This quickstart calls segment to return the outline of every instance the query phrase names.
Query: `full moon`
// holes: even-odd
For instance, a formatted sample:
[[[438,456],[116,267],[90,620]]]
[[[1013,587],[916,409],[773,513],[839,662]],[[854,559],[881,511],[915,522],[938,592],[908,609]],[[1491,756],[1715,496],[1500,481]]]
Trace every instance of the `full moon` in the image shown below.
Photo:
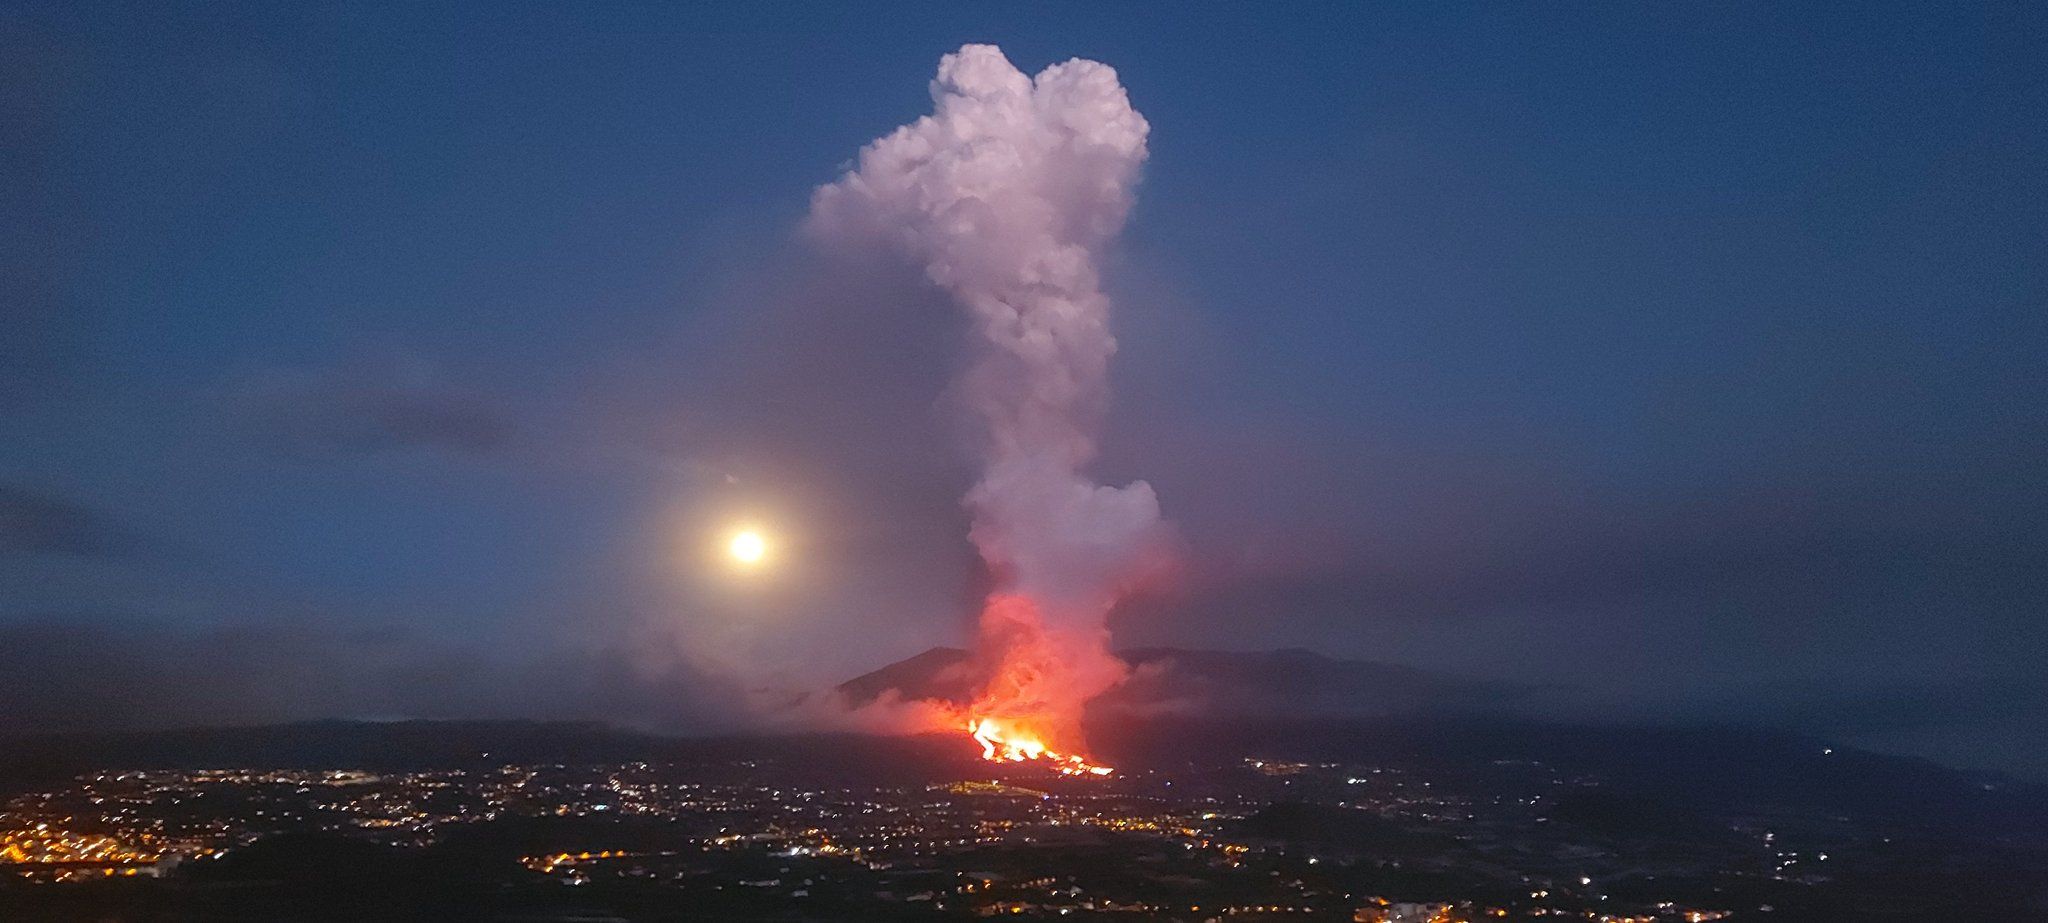
[[[741,564],[750,565],[759,563],[765,556],[767,549],[767,543],[760,533],[752,530],[744,530],[733,535],[728,544],[728,551],[732,558]]]

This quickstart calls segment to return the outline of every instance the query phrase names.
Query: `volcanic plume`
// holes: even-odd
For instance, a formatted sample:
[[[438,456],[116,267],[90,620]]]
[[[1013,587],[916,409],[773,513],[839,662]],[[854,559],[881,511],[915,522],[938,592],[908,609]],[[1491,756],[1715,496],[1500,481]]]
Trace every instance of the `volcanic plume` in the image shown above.
[[[883,243],[916,263],[970,318],[971,359],[955,388],[974,421],[981,477],[963,500],[972,515],[971,538],[997,580],[981,615],[976,661],[986,681],[960,718],[994,757],[1042,758],[1078,767],[1082,705],[1121,680],[1126,668],[1109,653],[1106,616],[1122,594],[1161,560],[1165,543],[1156,496],[1144,481],[1119,488],[1096,484],[1082,472],[1096,453],[1095,435],[1105,407],[1107,365],[1116,348],[1098,273],[1103,248],[1118,234],[1129,211],[1149,128],[1108,65],[1077,59],[1053,65],[1030,78],[991,45],[968,45],[943,58],[931,87],[934,112],[865,146],[854,169],[814,193],[809,227],[830,241]]]

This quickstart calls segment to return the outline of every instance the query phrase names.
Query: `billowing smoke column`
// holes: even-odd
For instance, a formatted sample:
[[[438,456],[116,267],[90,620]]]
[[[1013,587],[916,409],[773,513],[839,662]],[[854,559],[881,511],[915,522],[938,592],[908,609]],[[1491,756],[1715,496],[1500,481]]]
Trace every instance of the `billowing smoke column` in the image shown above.
[[[1095,432],[1105,406],[1107,365],[1116,348],[1098,275],[1099,252],[1122,228],[1146,149],[1147,126],[1109,66],[1079,59],[1049,66],[1034,79],[1017,70],[994,45],[969,45],[943,58],[931,88],[935,112],[867,145],[855,169],[814,193],[810,228],[832,240],[885,242],[913,260],[971,316],[975,354],[958,388],[979,425],[982,478],[964,499],[973,516],[971,537],[998,580],[983,614],[978,655],[988,683],[967,716],[982,743],[998,755],[1033,758],[1077,751],[1082,704],[1120,681],[1125,667],[1109,653],[1105,617],[1123,592],[1158,561],[1165,546],[1156,495],[1143,481],[1119,489],[1095,484],[1080,472],[1095,455]]]

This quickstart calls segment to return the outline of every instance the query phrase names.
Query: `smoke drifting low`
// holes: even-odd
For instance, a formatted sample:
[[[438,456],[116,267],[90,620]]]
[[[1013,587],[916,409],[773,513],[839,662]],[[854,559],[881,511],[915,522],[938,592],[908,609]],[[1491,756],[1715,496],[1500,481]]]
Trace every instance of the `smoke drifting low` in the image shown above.
[[[1104,247],[1120,232],[1130,208],[1149,129],[1108,65],[1075,59],[1027,77],[991,45],[969,45],[943,58],[931,87],[934,112],[867,145],[856,168],[814,194],[808,229],[830,245],[886,247],[915,262],[970,318],[971,358],[954,391],[975,425],[980,478],[964,499],[973,519],[971,538],[997,580],[983,614],[978,654],[991,679],[976,712],[1026,724],[1050,746],[1073,746],[1082,703],[1121,680],[1123,668],[1108,652],[1105,618],[1120,596],[1164,560],[1167,543],[1154,490],[1142,480],[1120,488],[1096,484],[1082,472],[1097,452],[1095,437],[1106,403],[1107,366],[1116,349],[1098,273]]]

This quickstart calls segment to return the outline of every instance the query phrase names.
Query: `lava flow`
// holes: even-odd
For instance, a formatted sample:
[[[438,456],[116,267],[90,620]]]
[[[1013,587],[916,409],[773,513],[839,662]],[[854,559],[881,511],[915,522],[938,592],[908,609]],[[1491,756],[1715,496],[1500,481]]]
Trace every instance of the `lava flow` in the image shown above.
[[[989,595],[982,613],[977,640],[983,681],[976,696],[955,718],[982,747],[984,758],[998,762],[1037,763],[1069,775],[1109,776],[1111,769],[1092,763],[1085,755],[1084,714],[1088,701],[1120,683],[1129,672],[1126,665],[1107,651],[1106,633],[1098,629],[1057,627],[1044,605],[1025,593],[1001,591]]]
[[[1085,473],[1096,454],[1096,430],[1108,403],[1108,366],[1117,349],[1099,265],[1130,210],[1149,131],[1112,68],[1076,58],[1027,76],[991,45],[967,45],[944,57],[930,86],[934,111],[864,146],[853,170],[814,191],[808,228],[821,239],[859,257],[879,245],[904,257],[966,314],[970,357],[957,382],[958,403],[975,425],[980,476],[962,502],[973,518],[969,534],[993,582],[975,645],[975,666],[984,681],[967,707],[944,711],[946,728],[967,730],[994,762],[1039,763],[1069,774],[1103,776],[1111,771],[1082,757],[1085,704],[1124,681],[1129,668],[1110,653],[1107,615],[1169,555],[1171,543],[1150,484],[1100,485]]]
[[[1114,771],[1110,767],[1091,764],[1081,756],[1056,752],[1048,749],[1035,737],[1027,733],[1006,731],[993,719],[984,718],[968,722],[968,731],[982,747],[984,759],[999,762],[1023,762],[1042,759],[1052,768],[1063,774],[1106,776]]]

